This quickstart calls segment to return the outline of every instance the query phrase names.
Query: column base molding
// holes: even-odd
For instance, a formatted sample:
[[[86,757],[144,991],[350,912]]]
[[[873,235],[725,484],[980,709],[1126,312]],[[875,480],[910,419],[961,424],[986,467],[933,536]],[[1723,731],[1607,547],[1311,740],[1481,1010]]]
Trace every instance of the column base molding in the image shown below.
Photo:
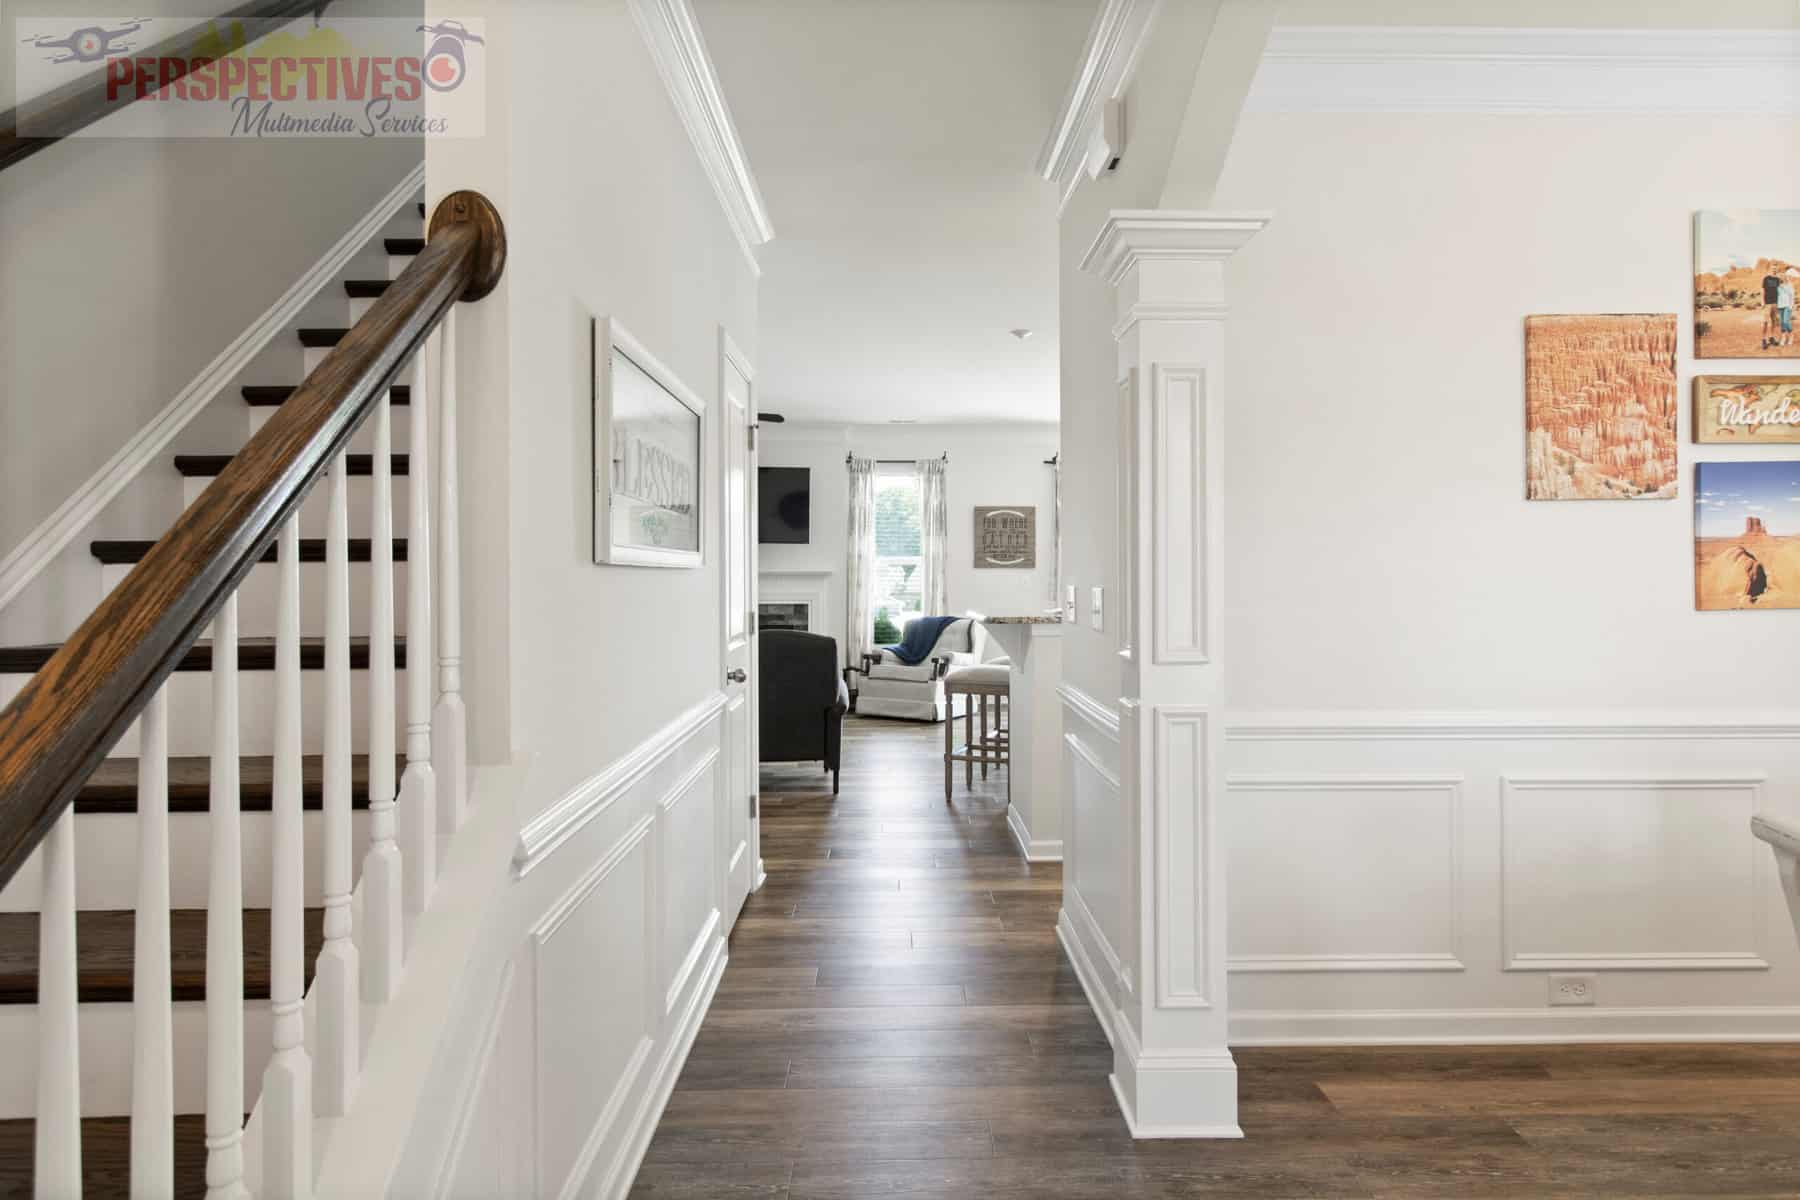
[[[1109,1080],[1131,1134],[1135,1139],[1233,1139],[1245,1136],[1237,1121],[1237,1070],[1229,1049],[1156,1052],[1142,1048],[1129,1020],[1120,1020],[1114,1030],[1114,1071]]]

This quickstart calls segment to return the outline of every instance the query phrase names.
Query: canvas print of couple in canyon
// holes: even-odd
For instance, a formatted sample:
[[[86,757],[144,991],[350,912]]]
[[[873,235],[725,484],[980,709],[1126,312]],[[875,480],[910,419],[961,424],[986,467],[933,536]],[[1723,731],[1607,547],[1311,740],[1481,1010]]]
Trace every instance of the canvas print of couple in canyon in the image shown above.
[[[1696,466],[1696,525],[1695,548],[1696,607],[1702,611],[1789,608],[1800,608],[1800,462],[1786,461],[1705,462]]]
[[[1800,210],[1705,210],[1695,214],[1694,239],[1695,287],[1695,358],[1800,358],[1800,338],[1796,338],[1796,292],[1800,290]]]

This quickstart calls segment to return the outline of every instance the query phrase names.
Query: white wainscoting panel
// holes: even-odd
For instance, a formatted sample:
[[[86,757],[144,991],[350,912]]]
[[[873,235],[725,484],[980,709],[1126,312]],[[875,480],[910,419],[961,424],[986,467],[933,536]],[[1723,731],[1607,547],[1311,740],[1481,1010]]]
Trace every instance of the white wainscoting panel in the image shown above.
[[[1502,780],[1502,927],[1505,963],[1508,970],[1701,970],[1766,968],[1763,909],[1771,858],[1747,833],[1751,816],[1758,813],[1766,772],[1706,774],[1510,774]]]
[[[1228,970],[1261,972],[1462,970],[1459,891],[1463,777],[1452,774],[1235,775],[1229,777],[1223,827],[1227,848],[1230,907]],[[1366,852],[1371,843],[1382,847],[1379,855]]]
[[[1233,1044],[1800,1039],[1800,948],[1789,931],[1773,861],[1748,830],[1752,813],[1800,817],[1800,716],[1795,713],[1318,712],[1294,711],[1225,714],[1226,796],[1231,1037]],[[1594,1006],[1551,1006],[1550,974],[1565,971],[1594,974]]]
[[[1153,711],[1154,745],[1153,817],[1156,854],[1154,901],[1156,905],[1156,995],[1159,1008],[1212,1008],[1213,998],[1208,994],[1207,979],[1214,952],[1205,900],[1209,892],[1207,858],[1208,809],[1211,803],[1207,757],[1209,712],[1202,708],[1160,705]]]
[[[1153,632],[1152,661],[1157,664],[1208,663],[1207,559],[1211,551],[1206,506],[1206,448],[1207,406],[1205,370],[1197,366],[1171,366],[1158,363],[1153,367],[1150,421],[1153,459],[1151,475],[1154,544],[1152,612]]]

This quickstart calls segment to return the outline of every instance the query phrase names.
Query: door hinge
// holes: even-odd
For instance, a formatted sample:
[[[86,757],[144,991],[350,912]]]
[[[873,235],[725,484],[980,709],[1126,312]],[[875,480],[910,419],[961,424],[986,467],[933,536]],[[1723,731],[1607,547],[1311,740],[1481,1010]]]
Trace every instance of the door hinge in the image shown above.
[[[755,423],[747,425],[748,437],[748,450],[753,453],[757,450],[757,431],[759,426]]]
[[[753,793],[749,795],[749,815],[751,819],[756,819],[759,814],[759,799],[758,795]]]
[[[759,615],[756,609],[751,609],[747,611],[747,624],[748,630],[751,636],[755,636],[758,632],[758,621]]]

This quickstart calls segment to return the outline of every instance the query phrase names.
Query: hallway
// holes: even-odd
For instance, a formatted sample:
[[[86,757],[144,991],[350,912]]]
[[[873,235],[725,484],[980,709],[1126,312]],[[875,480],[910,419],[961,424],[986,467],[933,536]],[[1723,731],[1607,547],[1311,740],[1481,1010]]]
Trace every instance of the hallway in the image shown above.
[[[736,926],[724,979],[657,1130],[632,1195],[669,1198],[1072,1197],[1792,1195],[1800,1178],[1800,1047],[1780,1045],[1237,1049],[1244,1141],[1132,1141],[1106,1082],[1112,1055],[1055,936],[1061,868],[1021,862],[1005,827],[1003,776],[942,804],[939,727],[851,718],[846,727],[842,796],[833,802],[827,777],[803,765],[763,769],[763,849],[769,877]]]

